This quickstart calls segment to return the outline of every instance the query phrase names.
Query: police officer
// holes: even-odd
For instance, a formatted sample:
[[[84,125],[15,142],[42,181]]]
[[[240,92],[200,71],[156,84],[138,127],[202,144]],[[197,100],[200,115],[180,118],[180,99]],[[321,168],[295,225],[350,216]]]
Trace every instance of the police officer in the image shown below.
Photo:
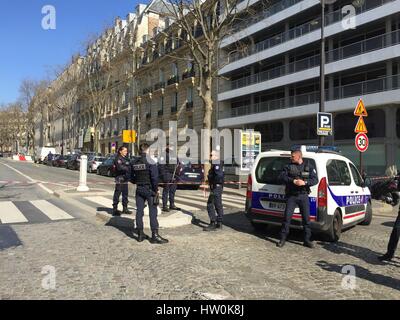
[[[180,208],[176,207],[174,202],[175,200],[175,195],[177,188],[177,180],[176,175],[178,168],[177,158],[175,161],[177,163],[173,163],[173,159],[170,152],[174,150],[167,144],[165,159],[160,159],[163,160],[159,164],[159,172],[161,180],[163,184],[162,202],[163,206],[162,211],[164,212],[168,212],[171,210],[180,210]],[[168,203],[168,199],[169,197],[170,208],[167,207]]]
[[[291,163],[285,166],[280,177],[286,186],[286,197],[287,199],[286,208],[284,216],[284,221],[282,225],[281,236],[280,242],[276,245],[279,247],[283,247],[287,238],[292,217],[296,206],[299,207],[302,218],[303,226],[305,235],[304,236],[304,246],[311,248],[315,247],[311,240],[309,197],[308,196],[310,192],[310,187],[317,184],[318,180],[315,168],[308,163],[306,165],[302,157],[302,152],[299,150],[294,150],[291,154]]]
[[[206,231],[215,231],[222,228],[223,218],[223,214],[222,195],[224,182],[224,178],[223,165],[220,160],[219,151],[213,150],[210,155],[211,168],[208,174],[208,180],[210,188],[210,193],[207,204],[207,209],[210,220],[210,225],[202,230]],[[218,214],[216,216],[215,210]]]
[[[140,146],[140,157],[133,162],[132,167],[132,182],[136,184],[136,205],[137,209],[136,218],[136,222],[138,237],[138,241],[141,242],[149,237],[144,234],[143,227],[143,221],[145,202],[147,201],[149,207],[150,223],[152,235],[150,242],[154,244],[163,244],[168,242],[168,240],[161,237],[158,233],[159,223],[158,225],[157,215],[158,205],[156,200],[158,197],[158,169],[155,163],[151,160],[149,152],[149,145],[145,143]]]
[[[127,148],[122,146],[118,149],[118,153],[114,161],[114,166],[116,174],[115,181],[115,189],[113,199],[113,216],[120,216],[121,212],[117,210],[118,206],[119,200],[121,193],[122,193],[123,214],[131,214],[132,212],[128,210],[128,185],[131,173],[131,169],[129,160],[127,156],[128,151]]]

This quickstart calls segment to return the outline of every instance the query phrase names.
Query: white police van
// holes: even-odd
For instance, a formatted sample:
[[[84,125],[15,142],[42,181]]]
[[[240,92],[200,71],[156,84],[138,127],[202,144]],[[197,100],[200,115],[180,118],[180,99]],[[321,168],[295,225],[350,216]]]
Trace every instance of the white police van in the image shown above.
[[[372,218],[371,194],[355,165],[348,159],[337,152],[313,146],[301,146],[304,161],[310,163],[316,168],[319,183],[312,187],[309,195],[311,228],[314,233],[322,234],[327,241],[337,241],[340,237],[342,229],[358,224],[370,225]],[[267,152],[260,153],[256,159],[251,173],[249,174],[246,198],[246,215],[256,229],[264,224],[281,225],[286,204],[285,197],[285,187],[278,179],[285,165],[290,163],[290,151],[271,150]],[[293,216],[291,228],[302,228],[302,219],[298,208],[296,208]]]

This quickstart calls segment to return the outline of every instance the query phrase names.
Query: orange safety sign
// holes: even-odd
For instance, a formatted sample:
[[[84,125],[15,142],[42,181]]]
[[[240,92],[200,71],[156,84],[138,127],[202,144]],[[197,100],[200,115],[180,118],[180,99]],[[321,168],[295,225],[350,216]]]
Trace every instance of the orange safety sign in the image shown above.
[[[362,116],[360,116],[354,131],[356,133],[367,133],[368,131]]]
[[[368,114],[362,99],[359,99],[359,101],[354,111],[354,115],[357,116],[363,116],[367,117],[368,115]]]

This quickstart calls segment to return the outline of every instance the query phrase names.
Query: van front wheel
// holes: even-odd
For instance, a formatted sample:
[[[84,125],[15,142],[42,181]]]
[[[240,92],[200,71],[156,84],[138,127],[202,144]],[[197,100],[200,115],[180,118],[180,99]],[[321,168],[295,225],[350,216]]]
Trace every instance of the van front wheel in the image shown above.
[[[370,225],[372,221],[372,207],[370,202],[368,202],[367,205],[366,209],[365,218],[360,224],[361,225]]]
[[[329,229],[325,235],[326,241],[333,242],[337,242],[339,239],[341,234],[342,226],[342,218],[340,213],[338,209],[334,213],[333,220],[331,225]]]

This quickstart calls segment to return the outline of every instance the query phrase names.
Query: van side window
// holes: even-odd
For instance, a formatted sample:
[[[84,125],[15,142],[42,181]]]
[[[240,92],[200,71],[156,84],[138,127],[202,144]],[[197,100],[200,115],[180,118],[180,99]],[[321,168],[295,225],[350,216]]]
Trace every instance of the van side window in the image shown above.
[[[326,168],[328,177],[329,185],[336,186],[347,186],[351,184],[351,178],[349,169],[346,162],[339,160],[328,160]]]
[[[354,165],[350,163],[350,168],[354,181],[357,186],[362,187],[362,183],[363,181],[357,169]]]
[[[336,161],[334,160],[328,160],[327,163],[326,167],[329,185],[334,186],[336,186],[341,185],[341,181],[340,174],[336,165]]]

